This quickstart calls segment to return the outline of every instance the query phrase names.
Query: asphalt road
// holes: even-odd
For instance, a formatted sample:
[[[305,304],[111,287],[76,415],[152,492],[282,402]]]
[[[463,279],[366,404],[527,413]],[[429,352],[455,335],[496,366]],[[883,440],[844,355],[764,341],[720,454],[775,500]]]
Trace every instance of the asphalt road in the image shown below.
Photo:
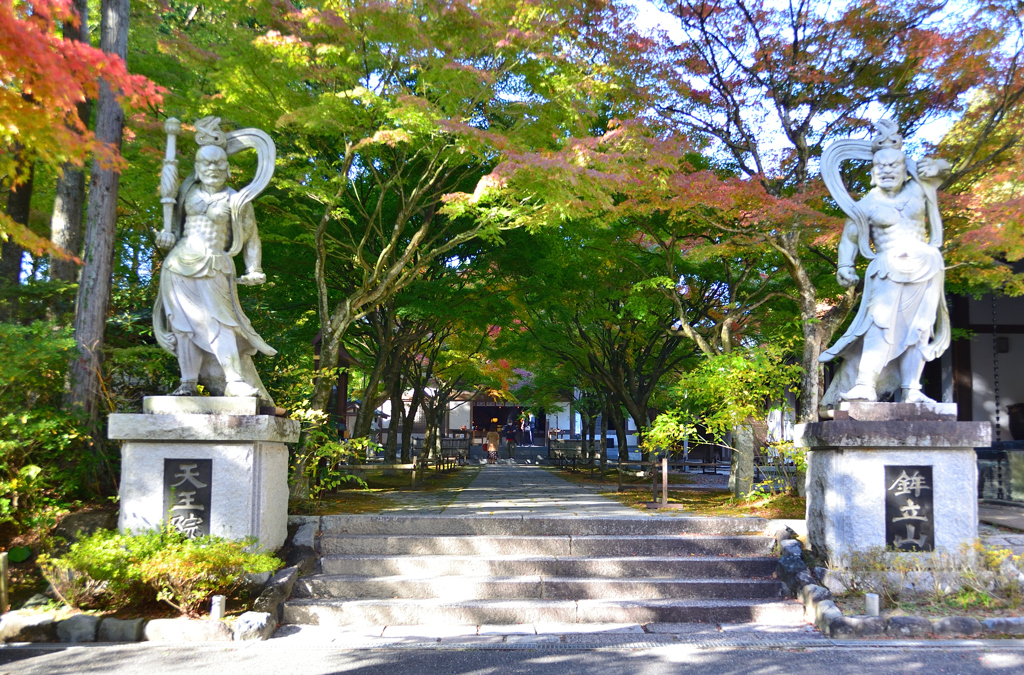
[[[352,673],[360,675],[488,675],[495,674],[560,675],[567,673],[586,673],[590,675],[709,673],[725,675],[880,675],[910,673],[964,675],[1003,673],[1016,675],[1024,672],[1024,646],[1019,641],[991,642],[966,647],[938,642],[928,647],[855,645],[823,648],[778,649],[758,648],[699,648],[686,644],[633,650],[613,649],[409,649],[361,650],[318,647],[287,648],[270,643],[171,645],[145,644],[79,647],[42,652],[36,648],[0,648],[0,675],[61,675],[65,674],[146,675],[209,673],[219,675],[256,675],[266,673],[313,675]]]

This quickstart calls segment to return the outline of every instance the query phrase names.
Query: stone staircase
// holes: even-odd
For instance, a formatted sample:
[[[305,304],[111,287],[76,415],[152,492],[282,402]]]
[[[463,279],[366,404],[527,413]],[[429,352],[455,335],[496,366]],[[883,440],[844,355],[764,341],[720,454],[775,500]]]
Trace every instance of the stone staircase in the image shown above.
[[[778,559],[771,552],[775,540],[762,534],[767,521],[751,518],[578,518],[531,516],[379,516],[341,515],[321,517],[317,541],[320,557],[318,573],[300,579],[283,610],[284,623],[341,626],[437,625],[442,624],[478,625],[548,623],[790,623],[802,618],[803,605],[782,597],[782,584],[772,576]]]

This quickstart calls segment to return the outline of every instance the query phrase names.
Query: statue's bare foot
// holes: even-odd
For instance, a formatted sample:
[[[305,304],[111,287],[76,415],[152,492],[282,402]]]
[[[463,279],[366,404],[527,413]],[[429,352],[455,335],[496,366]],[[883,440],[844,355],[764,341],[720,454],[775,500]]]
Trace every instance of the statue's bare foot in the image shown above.
[[[196,381],[192,381],[182,380],[179,386],[169,395],[174,396],[198,396],[199,394]]]
[[[227,383],[224,390],[224,396],[233,397],[259,397],[259,390],[243,381],[233,381]]]
[[[910,389],[904,388],[902,391],[902,402],[907,403],[928,403],[933,404],[937,401],[923,394],[920,389]]]
[[[877,394],[875,389],[868,385],[857,385],[841,396],[842,400],[849,401],[864,401],[873,402],[877,401]]]

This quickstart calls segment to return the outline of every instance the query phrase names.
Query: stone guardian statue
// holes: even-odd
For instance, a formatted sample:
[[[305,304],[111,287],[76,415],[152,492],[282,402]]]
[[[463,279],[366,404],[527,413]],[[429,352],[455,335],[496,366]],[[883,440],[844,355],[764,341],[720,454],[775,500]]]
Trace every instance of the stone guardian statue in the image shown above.
[[[821,404],[821,409],[838,408],[841,401],[877,401],[898,394],[901,402],[933,402],[921,392],[920,380],[924,364],[943,354],[950,342],[950,323],[944,296],[944,263],[941,251],[943,232],[936,191],[949,167],[946,161],[926,158],[916,163],[902,151],[902,138],[891,120],[880,120],[876,128],[877,134],[871,141],[850,139],[835,142],[822,153],[821,168],[826,186],[848,218],[839,244],[837,280],[843,287],[852,287],[860,281],[854,265],[858,253],[868,261],[860,307],[848,331],[818,359],[823,363],[840,357],[843,361]],[[845,187],[840,176],[840,162],[851,159],[872,161],[871,190],[856,202]]]
[[[161,267],[159,289],[153,315],[154,332],[159,345],[177,357],[182,379],[173,396],[198,396],[197,384],[201,382],[216,396],[258,397],[264,405],[274,405],[253,365],[252,356],[258,351],[270,356],[277,353],[255,331],[240,305],[236,285],[258,285],[267,280],[261,268],[261,246],[251,202],[267,187],[274,171],[275,146],[267,134],[257,129],[242,129],[225,134],[220,128],[220,118],[207,117],[195,122],[197,150],[194,171],[178,188],[175,142],[181,124],[172,118],[164,124],[168,139],[161,184],[164,208],[164,230],[156,234],[156,246],[168,252]],[[252,183],[237,191],[227,186],[229,175],[229,157],[248,147],[257,150],[258,166]],[[234,258],[241,252],[247,272],[236,279]]]

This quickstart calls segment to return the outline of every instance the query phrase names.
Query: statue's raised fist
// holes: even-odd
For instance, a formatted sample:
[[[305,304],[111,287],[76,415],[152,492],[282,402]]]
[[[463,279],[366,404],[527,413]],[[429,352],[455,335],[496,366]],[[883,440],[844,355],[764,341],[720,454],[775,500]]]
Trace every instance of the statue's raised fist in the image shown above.
[[[176,236],[171,232],[161,231],[156,233],[156,244],[158,248],[165,251],[170,249],[176,244]]]

